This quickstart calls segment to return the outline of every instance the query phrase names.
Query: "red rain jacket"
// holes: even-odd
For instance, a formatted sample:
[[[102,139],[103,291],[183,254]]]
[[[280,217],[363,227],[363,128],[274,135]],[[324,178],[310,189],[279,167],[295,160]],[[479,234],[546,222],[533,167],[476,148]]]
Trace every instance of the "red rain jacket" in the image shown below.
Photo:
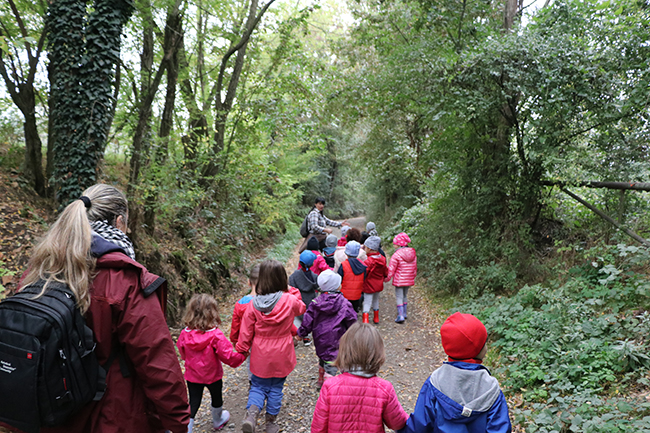
[[[96,351],[100,363],[106,363],[113,346],[122,345],[131,371],[130,377],[125,378],[121,372],[119,359],[115,359],[108,372],[106,393],[100,402],[91,402],[65,424],[52,428],[42,428],[41,433],[161,433],[168,429],[174,433],[186,433],[190,415],[186,387],[163,309],[166,304],[166,280],[147,271],[145,267],[119,252],[112,252],[97,258],[96,273],[91,290],[91,305],[85,317],[88,326],[93,330],[97,344]]]
[[[250,352],[250,369],[252,374],[262,378],[280,378],[288,376],[296,365],[296,356],[292,338],[295,328],[293,324],[294,317],[304,314],[306,310],[305,304],[302,302],[299,290],[290,286],[288,292],[283,293],[279,300],[268,314],[264,314],[255,308],[252,302],[248,305],[243,317],[240,330],[239,339],[236,345],[236,350],[241,353]]]

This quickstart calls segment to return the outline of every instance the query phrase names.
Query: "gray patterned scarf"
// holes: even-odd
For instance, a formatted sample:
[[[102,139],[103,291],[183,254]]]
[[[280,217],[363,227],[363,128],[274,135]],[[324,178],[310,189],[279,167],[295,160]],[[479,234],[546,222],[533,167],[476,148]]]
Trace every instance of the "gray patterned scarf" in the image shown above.
[[[122,248],[129,257],[133,260],[135,260],[135,254],[132,242],[123,232],[109,224],[105,219],[101,221],[95,221],[90,224],[94,232],[106,240]]]

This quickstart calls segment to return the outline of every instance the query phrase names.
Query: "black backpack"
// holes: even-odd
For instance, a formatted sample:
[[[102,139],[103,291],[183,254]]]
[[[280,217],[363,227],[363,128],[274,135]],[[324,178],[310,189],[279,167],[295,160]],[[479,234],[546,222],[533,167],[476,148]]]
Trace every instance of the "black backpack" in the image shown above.
[[[0,421],[29,433],[38,432],[41,426],[54,426],[63,422],[89,402],[101,399],[106,387],[106,366],[101,367],[96,358],[94,336],[77,307],[74,295],[64,283],[50,282],[44,295],[35,297],[42,289],[44,282],[39,281],[0,303]]]
[[[308,219],[310,211],[304,219],[302,224],[301,225],[300,229],[300,233],[303,238],[307,238],[305,237],[309,236],[309,228]]]

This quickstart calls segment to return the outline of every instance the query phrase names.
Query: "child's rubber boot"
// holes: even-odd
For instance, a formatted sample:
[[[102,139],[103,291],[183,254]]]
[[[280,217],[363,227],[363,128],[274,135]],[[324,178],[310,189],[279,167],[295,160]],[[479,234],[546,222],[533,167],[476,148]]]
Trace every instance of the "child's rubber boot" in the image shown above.
[[[213,430],[220,430],[227,425],[230,419],[230,413],[226,410],[221,407],[216,408],[212,406],[211,410],[212,412]]]
[[[193,433],[194,419],[195,418],[190,418],[189,424],[188,427],[188,433]]]
[[[373,321],[374,324],[378,324],[379,322],[379,310],[374,310],[374,314]]]
[[[255,433],[255,429],[257,424],[257,418],[259,414],[260,410],[257,406],[251,405],[247,411],[246,416],[242,424],[242,433]]]
[[[396,306],[397,310],[397,313],[395,321],[395,323],[402,323],[404,322],[403,311],[403,305],[398,305]]]
[[[365,313],[365,311],[362,315],[362,323],[364,323],[368,324],[369,322],[369,313]]]
[[[318,380],[317,384],[319,389],[321,388],[324,382],[324,376],[325,372],[324,368],[319,366],[319,371]]]
[[[406,301],[403,305],[403,314],[405,321],[407,318],[407,305]]]
[[[266,423],[265,432],[268,433],[279,433],[280,430],[278,425],[275,422],[277,415],[271,415],[267,413],[266,416]]]

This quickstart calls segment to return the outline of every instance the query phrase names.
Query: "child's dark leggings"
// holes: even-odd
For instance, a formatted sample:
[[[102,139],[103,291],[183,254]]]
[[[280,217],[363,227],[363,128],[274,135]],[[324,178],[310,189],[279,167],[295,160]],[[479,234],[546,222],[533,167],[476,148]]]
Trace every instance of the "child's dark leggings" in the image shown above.
[[[359,299],[354,301],[350,301],[354,310],[358,313],[360,311],[362,304],[362,300],[361,298]]]
[[[223,406],[222,389],[222,380],[219,380],[211,384],[200,384],[187,381],[187,385],[189,393],[189,400],[191,412],[191,418],[195,418],[201,403],[204,387],[207,387],[211,395],[212,403],[212,407],[218,408]]]

